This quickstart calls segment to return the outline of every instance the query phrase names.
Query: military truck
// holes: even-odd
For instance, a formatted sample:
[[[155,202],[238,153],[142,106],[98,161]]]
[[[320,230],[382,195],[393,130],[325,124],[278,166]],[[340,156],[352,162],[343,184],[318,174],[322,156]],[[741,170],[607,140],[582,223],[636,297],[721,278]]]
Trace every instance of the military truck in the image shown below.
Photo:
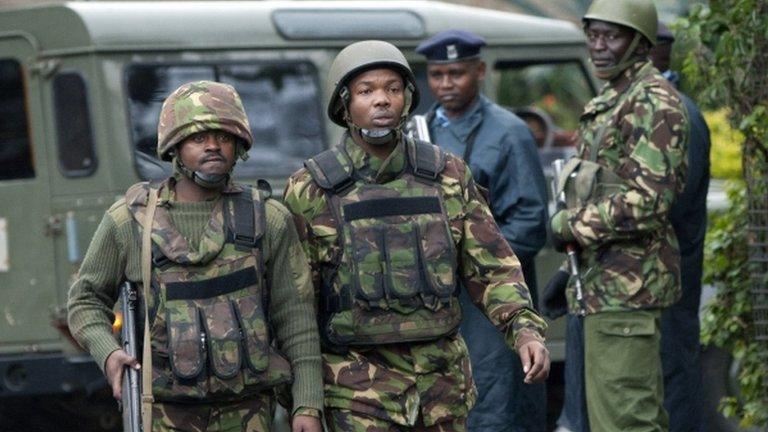
[[[293,2],[110,2],[104,0],[0,10],[0,240],[0,407],[0,412],[32,400],[63,401],[59,408],[100,413],[96,419],[105,430],[114,427],[113,410],[79,410],[74,401],[100,402],[106,385],[98,367],[68,334],[64,310],[68,290],[93,233],[105,209],[134,182],[165,177],[171,168],[155,156],[157,122],[162,100],[181,83],[204,79],[231,83],[241,95],[256,139],[248,161],[238,164],[234,175],[247,183],[265,177],[280,192],[287,177],[309,157],[338,141],[342,130],[326,119],[324,106],[332,90],[324,81],[336,52],[354,40],[385,39],[402,48],[415,70],[423,95],[418,112],[425,112],[432,102],[427,86],[424,59],[413,51],[419,42],[439,31],[457,26],[480,34],[489,41],[483,55],[490,69],[483,90],[491,98],[530,118],[540,140],[544,160],[568,148],[583,104],[595,94],[596,84],[588,71],[587,54],[581,29],[567,22],[429,1]],[[545,282],[560,259],[549,249],[540,254],[539,281]],[[549,344],[554,360],[563,359],[562,331],[553,325]]]

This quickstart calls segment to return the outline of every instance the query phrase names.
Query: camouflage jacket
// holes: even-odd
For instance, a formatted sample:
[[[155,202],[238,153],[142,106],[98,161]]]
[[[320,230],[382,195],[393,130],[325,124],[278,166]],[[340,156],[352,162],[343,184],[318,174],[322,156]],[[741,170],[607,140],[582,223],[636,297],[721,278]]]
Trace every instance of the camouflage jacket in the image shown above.
[[[427,426],[454,417],[466,416],[476,397],[471,375],[466,347],[460,336],[452,335],[431,342],[385,345],[369,348],[354,348],[345,353],[324,352],[325,406],[333,408],[351,409],[399,424],[412,426],[420,414]],[[519,262],[500,233],[488,208],[480,196],[467,167],[459,158],[448,156],[445,167],[439,178],[453,240],[458,252],[458,274],[473,300],[505,335],[510,346],[532,338],[541,339],[546,325],[531,307],[530,297],[523,278]],[[290,177],[285,193],[285,203],[293,215],[311,266],[316,294],[320,295],[321,271],[335,263],[340,252],[336,226],[324,192],[304,168]],[[394,182],[406,167],[405,143],[400,143],[385,161],[368,155],[348,137],[342,144],[352,160],[356,174],[369,183]]]
[[[595,161],[623,179],[620,190],[583,207],[568,210],[567,224],[581,247],[580,262],[586,313],[667,307],[680,297],[680,260],[678,243],[668,217],[669,210],[677,194],[683,190],[686,165],[686,141],[688,125],[685,110],[677,91],[660,75],[650,62],[644,61],[635,64],[605,86],[599,95],[586,105],[580,121],[580,139],[577,152],[581,159],[589,159],[594,148],[597,152]],[[580,310],[572,283],[568,290],[569,308],[573,314]]]

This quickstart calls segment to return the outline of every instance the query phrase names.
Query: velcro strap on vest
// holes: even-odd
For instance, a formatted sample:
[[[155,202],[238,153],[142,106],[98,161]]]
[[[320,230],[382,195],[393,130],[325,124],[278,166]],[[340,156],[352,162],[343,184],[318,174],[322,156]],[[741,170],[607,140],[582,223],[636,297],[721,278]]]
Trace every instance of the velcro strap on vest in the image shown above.
[[[178,282],[172,282],[167,284],[167,301],[180,300],[189,300],[206,299],[228,294],[258,284],[258,279],[255,267],[248,267],[226,275],[198,281]]]
[[[415,140],[412,146],[413,150],[408,152],[409,161],[413,169],[414,175],[423,178],[434,181],[443,170],[445,165],[445,153],[437,147],[427,142]]]
[[[305,166],[316,183],[324,190],[339,193],[343,191],[354,183],[353,175],[353,168],[352,164],[342,150],[336,148],[332,148],[321,153],[310,159],[305,162]],[[346,163],[341,163],[341,158]]]
[[[390,216],[402,216],[437,213],[442,213],[439,199],[436,197],[399,197],[391,198],[373,199],[351,203],[344,206],[344,220],[348,222],[360,219],[371,218],[376,218]]]

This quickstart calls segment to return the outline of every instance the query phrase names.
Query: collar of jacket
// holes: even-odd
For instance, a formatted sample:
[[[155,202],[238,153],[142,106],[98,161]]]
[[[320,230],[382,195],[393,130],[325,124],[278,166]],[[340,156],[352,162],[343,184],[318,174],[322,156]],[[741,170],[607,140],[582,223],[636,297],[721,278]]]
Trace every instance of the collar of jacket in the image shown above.
[[[460,141],[465,142],[467,138],[475,128],[479,127],[482,122],[484,110],[491,102],[480,92],[476,101],[468,108],[466,112],[457,118],[449,119],[449,124],[446,126]],[[437,119],[435,113],[440,105],[436,102],[429,110],[428,118]]]
[[[587,114],[601,112],[614,105],[619,98],[635,83],[640,81],[649,75],[653,74],[655,70],[651,62],[647,60],[643,60],[635,63],[630,67],[623,71],[620,76],[604,85],[599,95],[594,98],[585,106],[584,113]]]
[[[367,153],[346,133],[343,143],[344,149],[352,161],[355,172],[368,183],[385,183],[390,181],[399,176],[405,168],[406,164],[405,145],[403,139],[398,143],[386,159],[381,159]]]

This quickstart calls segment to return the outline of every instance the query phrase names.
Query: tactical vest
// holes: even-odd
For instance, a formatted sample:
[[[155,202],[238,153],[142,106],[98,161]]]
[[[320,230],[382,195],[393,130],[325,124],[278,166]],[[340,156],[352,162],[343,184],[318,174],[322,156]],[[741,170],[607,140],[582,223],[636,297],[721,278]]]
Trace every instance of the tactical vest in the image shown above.
[[[304,163],[317,185],[323,189],[337,225],[338,239],[341,252],[332,267],[322,271],[322,281],[320,325],[324,343],[336,346],[373,345],[433,340],[456,331],[461,318],[458,300],[457,267],[457,251],[452,239],[439,179],[445,163],[445,154],[433,145],[407,140],[407,168],[396,178],[384,184],[369,183],[359,177],[348,154],[341,146],[326,151]]]
[[[201,257],[198,250],[191,251],[184,238],[175,228],[165,207],[157,206],[152,229],[152,261],[151,294],[148,303],[152,357],[152,388],[156,401],[228,400],[259,392],[291,379],[290,363],[271,346],[268,312],[269,304],[261,240],[265,232],[265,195],[248,187],[236,186],[216,204],[206,231],[222,236],[223,244],[216,243],[215,236],[202,237],[201,242],[209,242],[210,253]],[[126,201],[138,232],[143,228],[149,184],[141,183],[130,188],[126,194]]]

